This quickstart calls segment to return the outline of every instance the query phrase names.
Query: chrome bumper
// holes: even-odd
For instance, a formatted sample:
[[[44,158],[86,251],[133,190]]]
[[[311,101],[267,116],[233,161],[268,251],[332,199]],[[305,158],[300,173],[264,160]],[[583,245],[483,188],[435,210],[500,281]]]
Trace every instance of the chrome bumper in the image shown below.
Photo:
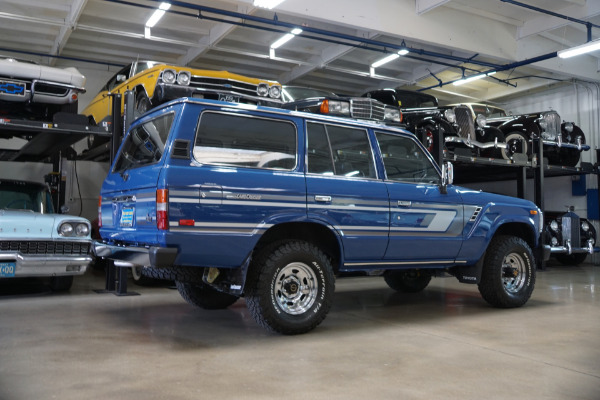
[[[143,266],[148,266],[156,268],[165,268],[173,265],[178,252],[177,248],[155,247],[147,247],[121,246],[112,245],[100,242],[94,242],[92,247],[94,254],[98,257],[107,258],[115,261],[115,265],[122,267]]]
[[[444,138],[446,143],[461,143],[469,147],[476,147],[485,149],[490,148],[499,148],[506,149],[506,143],[498,143],[497,137],[494,142],[485,142],[485,143],[469,139],[471,138],[465,138],[457,136],[448,136]]]
[[[586,151],[590,149],[590,146],[586,144],[582,144],[581,141],[577,141],[579,142],[575,144],[568,143],[564,143],[561,136],[557,136],[557,140],[542,140],[543,145],[553,146],[561,148],[577,149],[578,151],[586,150]]]
[[[567,241],[566,246],[545,246],[549,248],[551,254],[561,253],[568,254],[585,253],[592,254],[596,252],[600,251],[600,248],[595,248],[593,242],[590,240],[587,241],[587,247],[572,247],[570,241]]]
[[[15,277],[57,276],[81,275],[85,273],[88,267],[94,259],[89,255],[84,256],[26,255],[19,253],[4,252],[0,254],[0,262],[15,262],[16,266],[15,271]]]

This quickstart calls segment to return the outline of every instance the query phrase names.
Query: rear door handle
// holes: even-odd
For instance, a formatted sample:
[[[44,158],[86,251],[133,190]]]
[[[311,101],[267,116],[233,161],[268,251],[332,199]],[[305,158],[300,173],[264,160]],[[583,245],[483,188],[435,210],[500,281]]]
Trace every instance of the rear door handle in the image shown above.
[[[315,195],[315,201],[320,202],[330,202],[332,201],[332,197],[331,196],[319,195]]]

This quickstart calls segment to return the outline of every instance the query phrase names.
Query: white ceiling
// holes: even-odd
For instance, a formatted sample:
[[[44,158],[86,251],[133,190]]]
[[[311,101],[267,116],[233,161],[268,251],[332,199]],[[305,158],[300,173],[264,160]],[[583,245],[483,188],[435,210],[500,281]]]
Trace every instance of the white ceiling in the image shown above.
[[[387,87],[425,88],[458,79],[464,74],[460,67],[466,68],[465,76],[488,71],[584,43],[587,39],[587,26],[497,0],[287,0],[274,10],[256,9],[250,0],[198,0],[174,1],[170,10],[151,31],[151,38],[144,38],[144,24],[159,3],[151,0],[2,0],[0,4],[0,54],[8,54],[63,66],[83,60],[114,65],[126,64],[136,59],[149,59],[206,69],[223,69],[250,76],[277,80],[282,83],[315,87],[357,96],[368,90]],[[579,79],[589,81],[599,81],[599,52],[566,60],[555,58],[498,72],[494,76],[460,86],[446,85],[427,90],[443,101],[476,100],[494,101],[558,82]],[[521,0],[530,5],[600,25],[600,0]],[[305,31],[276,51],[276,59],[269,59],[269,46],[291,28],[253,21],[253,17],[305,27]],[[400,47],[403,41],[412,53],[376,69],[376,77],[369,76],[369,65],[386,56],[382,43]],[[236,13],[231,16],[194,9],[194,5]],[[343,35],[339,37],[308,32],[317,29]],[[591,29],[593,39],[600,37],[600,28]],[[365,44],[351,38],[369,39],[378,43]],[[252,24],[254,28],[235,25],[230,22]],[[10,50],[26,51],[31,54],[14,53]],[[249,16],[240,20],[238,13]],[[501,81],[509,79],[510,85]]]

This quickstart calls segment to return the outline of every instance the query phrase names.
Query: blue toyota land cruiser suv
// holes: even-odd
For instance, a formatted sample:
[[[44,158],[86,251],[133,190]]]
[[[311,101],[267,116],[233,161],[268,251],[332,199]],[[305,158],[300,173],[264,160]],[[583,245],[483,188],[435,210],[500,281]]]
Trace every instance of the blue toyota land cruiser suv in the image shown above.
[[[542,228],[542,212],[529,201],[452,186],[451,163],[440,169],[414,135],[404,130],[373,123],[265,107],[196,99],[178,99],[151,111],[133,123],[102,186],[99,208],[101,241],[95,243],[95,255],[113,260],[118,267],[143,266],[143,275],[174,280],[182,297],[193,305],[209,309],[227,308],[242,296],[257,322],[268,329],[290,335],[309,331],[323,321],[332,304],[336,275],[344,272],[379,271],[391,289],[408,292],[423,291],[434,275],[451,274],[466,283],[478,284],[482,297],[493,306],[508,308],[526,304],[534,288],[536,265],[532,249],[537,249]]]

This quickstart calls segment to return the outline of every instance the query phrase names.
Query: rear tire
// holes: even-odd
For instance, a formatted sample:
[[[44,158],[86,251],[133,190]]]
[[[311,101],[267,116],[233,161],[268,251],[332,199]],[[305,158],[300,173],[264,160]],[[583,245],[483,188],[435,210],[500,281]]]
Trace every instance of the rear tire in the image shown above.
[[[412,270],[390,270],[385,272],[384,279],[390,288],[399,292],[412,293],[417,293],[422,291],[427,287],[431,280],[431,275],[428,271],[414,269]]]
[[[535,283],[535,261],[530,247],[523,239],[513,236],[502,235],[493,238],[486,252],[481,278],[478,287],[483,298],[494,307],[505,308],[519,307],[526,303],[531,296]]]
[[[204,283],[189,283],[176,281],[176,287],[180,294],[189,304],[205,309],[213,310],[218,309],[224,309],[235,303],[238,299],[238,297],[227,293],[221,292]]]
[[[313,329],[323,321],[332,305],[335,282],[330,260],[318,247],[311,243],[300,241],[288,241],[274,248],[268,248],[257,257],[251,266],[246,286],[247,290],[246,301],[248,307],[257,323],[270,331],[291,335],[304,333]]]

